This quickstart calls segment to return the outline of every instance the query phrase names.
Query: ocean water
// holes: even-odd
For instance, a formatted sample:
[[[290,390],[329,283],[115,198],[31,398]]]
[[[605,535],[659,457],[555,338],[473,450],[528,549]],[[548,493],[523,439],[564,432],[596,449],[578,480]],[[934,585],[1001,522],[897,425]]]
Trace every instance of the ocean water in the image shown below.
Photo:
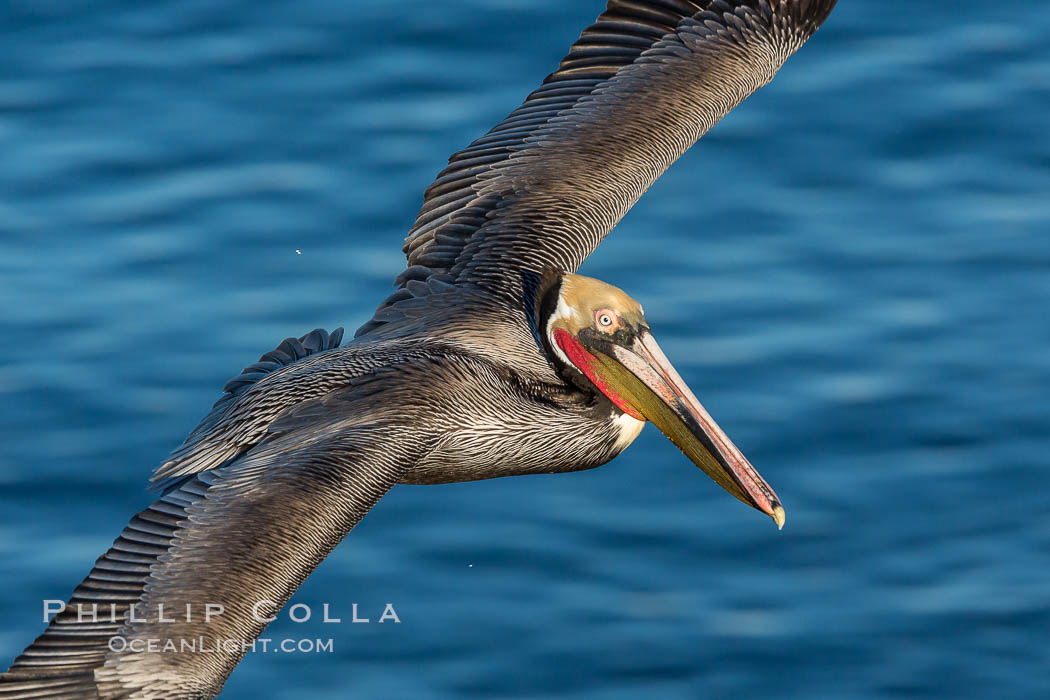
[[[724,120],[655,185],[581,270],[622,287],[641,301],[666,352],[707,407],[780,494],[789,515],[783,532],[721,491],[650,426],[623,456],[593,472],[393,489],[293,599],[314,608],[314,619],[298,625],[282,615],[268,637],[333,639],[332,653],[250,654],[230,678],[223,698],[871,698],[1040,698],[1050,694],[1050,410],[1050,3],[884,3],[842,0],[826,25],[772,82]],[[3,666],[41,631],[41,600],[66,597],[134,512],[150,501],[146,477],[208,409],[225,380],[289,335],[365,322],[404,264],[399,248],[428,184],[450,155],[503,117],[549,72],[601,4],[550,0],[221,2],[10,1],[0,11],[0,466],[0,654]],[[376,623],[385,603],[393,603],[401,623]],[[325,625],[317,619],[325,602],[345,624]],[[353,602],[370,624],[347,624]]]

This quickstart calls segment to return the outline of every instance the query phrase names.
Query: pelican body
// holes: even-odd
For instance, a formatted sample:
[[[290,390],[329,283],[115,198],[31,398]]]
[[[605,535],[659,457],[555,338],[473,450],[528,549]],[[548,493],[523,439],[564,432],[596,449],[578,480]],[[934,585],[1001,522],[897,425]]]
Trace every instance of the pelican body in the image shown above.
[[[576,269],[655,179],[724,114],[772,77],[778,68],[823,23],[835,0],[612,0],[593,26],[586,29],[557,69],[504,121],[452,158],[430,187],[404,247],[408,266],[395,282],[397,289],[347,344],[340,329],[287,339],[228,383],[214,408],[151,477],[158,499],[135,516],[41,635],[0,678],[0,698],[212,698],[272,616],[258,614],[263,601],[273,614],[382,496],[396,484],[429,484],[589,469],[604,464],[626,449],[650,420],[723,489],[784,525],[785,511],[773,491],[702,406],[661,350],[639,303],[612,285],[576,274]],[[178,652],[187,639],[202,640],[211,653]],[[201,612],[210,604],[224,611],[206,622]],[[143,653],[148,640],[168,652]]]

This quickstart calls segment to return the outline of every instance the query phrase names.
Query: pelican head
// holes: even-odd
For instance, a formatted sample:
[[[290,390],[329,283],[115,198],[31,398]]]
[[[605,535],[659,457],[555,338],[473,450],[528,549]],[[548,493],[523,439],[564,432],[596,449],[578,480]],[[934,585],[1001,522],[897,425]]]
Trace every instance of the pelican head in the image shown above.
[[[645,319],[641,305],[621,290],[598,280],[573,274],[564,274],[545,296],[542,304],[546,314],[542,328],[551,352],[569,372],[570,377],[584,388],[600,391],[622,412],[640,421],[650,420],[702,470],[735,497],[772,517],[779,527],[783,527],[785,512],[774,492],[713,419],[686,385],[657,344]]]

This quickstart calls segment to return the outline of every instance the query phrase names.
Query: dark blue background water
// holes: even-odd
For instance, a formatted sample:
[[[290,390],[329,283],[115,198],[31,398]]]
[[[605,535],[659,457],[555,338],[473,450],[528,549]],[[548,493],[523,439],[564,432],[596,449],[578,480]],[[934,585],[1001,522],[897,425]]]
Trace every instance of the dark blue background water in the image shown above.
[[[576,474],[394,490],[304,586],[295,599],[348,617],[352,601],[367,615],[392,601],[402,624],[274,624],[269,637],[333,637],[335,654],[250,655],[227,683],[227,698],[439,698],[443,697],[720,698],[1045,697],[1050,688],[1050,491],[1047,486],[1050,367],[1050,3],[884,3],[843,0],[825,27],[767,87],[727,118],[657,184],[583,268],[640,299],[667,353],[711,411],[778,491],[789,511],[784,532],[720,491],[652,427],[607,468]],[[599,2],[476,0],[469,2],[76,2],[12,0],[0,12],[0,532],[0,667],[40,631],[40,600],[66,597],[134,511],[148,502],[144,479],[210,406],[224,380],[288,335],[365,321],[404,263],[398,249],[427,185],[448,156],[516,107],[599,10]]]

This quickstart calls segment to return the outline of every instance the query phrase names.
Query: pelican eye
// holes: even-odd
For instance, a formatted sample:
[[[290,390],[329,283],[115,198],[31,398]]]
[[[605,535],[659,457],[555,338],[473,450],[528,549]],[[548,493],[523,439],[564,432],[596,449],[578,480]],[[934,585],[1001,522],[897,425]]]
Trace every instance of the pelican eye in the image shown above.
[[[598,327],[603,330],[611,330],[620,324],[617,316],[613,311],[606,309],[601,309],[595,312],[595,319]]]

